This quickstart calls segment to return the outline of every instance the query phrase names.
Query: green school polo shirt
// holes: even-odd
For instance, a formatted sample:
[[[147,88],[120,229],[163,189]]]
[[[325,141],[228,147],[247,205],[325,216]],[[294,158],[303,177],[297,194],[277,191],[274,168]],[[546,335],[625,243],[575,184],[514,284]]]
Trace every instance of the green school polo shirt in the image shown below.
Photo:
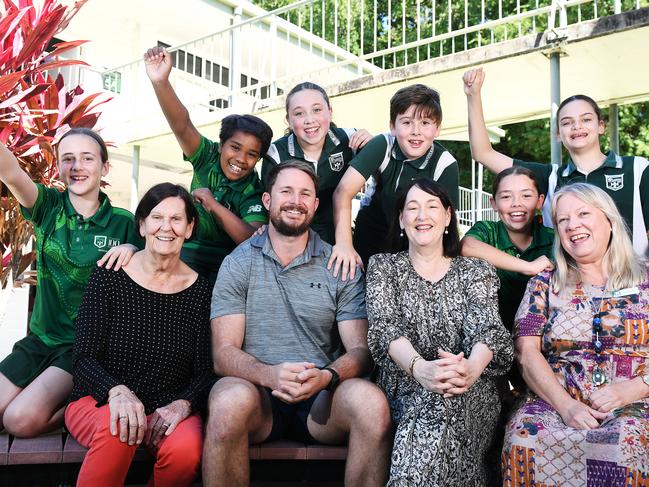
[[[297,159],[312,163],[319,178],[319,206],[315,214],[311,227],[325,241],[333,245],[335,240],[333,209],[333,193],[356,152],[349,147],[349,139],[356,129],[334,127],[333,123],[325,139],[325,143],[319,161],[314,161],[307,158],[293,133],[279,139],[272,144],[263,160],[261,175],[265,186],[268,173],[273,166],[289,159]]]
[[[453,206],[457,209],[459,198],[459,172],[457,160],[440,144],[435,141],[426,154],[416,160],[408,160],[398,145],[393,135],[386,133],[374,137],[350,163],[366,179],[373,177],[374,182],[370,184],[361,205],[357,220],[356,231],[369,231],[379,239],[384,239],[394,211],[397,194],[414,179],[426,177],[436,181],[447,190]]]
[[[190,187],[192,191],[198,188],[209,188],[217,201],[248,223],[267,221],[267,213],[262,203],[261,197],[263,189],[257,173],[253,170],[247,177],[231,182],[221,170],[219,144],[202,136],[199,146],[195,153],[188,157],[184,156],[193,166],[193,175]],[[203,274],[217,272],[224,257],[235,248],[236,244],[208,211],[198,204],[196,205],[199,215],[199,225],[192,240],[184,244],[181,255],[182,260],[196,269],[201,269]]]
[[[97,262],[110,248],[126,243],[142,246],[142,241],[135,231],[132,214],[124,209],[112,207],[106,194],[99,192],[100,207],[92,217],[85,219],[77,213],[70,201],[67,190],[63,192],[39,184],[37,201],[31,209],[21,207],[22,215],[33,224],[36,240],[35,248],[37,267],[37,290],[29,329],[48,346],[73,343],[75,334],[75,321],[86,283]]]
[[[554,238],[554,230],[544,226],[539,220],[535,220],[532,229],[532,241],[528,248],[521,250],[512,243],[505,226],[501,221],[496,222],[490,221],[479,221],[470,228],[465,235],[485,243],[508,254],[530,262],[543,255],[552,259],[552,250]],[[511,332],[513,328],[514,318],[524,294],[530,276],[515,272],[497,269],[497,274],[500,280],[499,299],[499,306],[501,317],[506,328]]]
[[[581,173],[571,160],[560,166],[556,164],[547,164],[514,160],[514,164],[528,168],[534,172],[538,180],[541,192],[547,194],[543,208],[544,225],[552,227],[551,212],[551,201],[555,190],[567,184],[575,182],[583,182],[595,185],[605,191],[614,201],[630,229],[635,251],[642,256],[646,255],[648,245],[647,234],[649,222],[649,160],[636,156],[620,156],[611,151],[601,166],[587,174]]]

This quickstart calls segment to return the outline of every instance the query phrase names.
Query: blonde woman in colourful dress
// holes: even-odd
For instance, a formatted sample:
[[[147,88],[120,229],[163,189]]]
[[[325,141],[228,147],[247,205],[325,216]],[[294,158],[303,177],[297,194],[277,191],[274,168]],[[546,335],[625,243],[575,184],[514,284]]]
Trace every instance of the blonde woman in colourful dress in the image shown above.
[[[603,190],[584,182],[561,187],[553,196],[552,215],[557,234],[554,247],[556,270],[537,275],[530,280],[515,321],[515,347],[522,374],[531,391],[507,426],[502,459],[504,485],[582,486],[587,485],[646,485],[649,473],[649,369],[646,365],[649,354],[649,282],[646,265],[635,255],[623,220],[613,201]]]

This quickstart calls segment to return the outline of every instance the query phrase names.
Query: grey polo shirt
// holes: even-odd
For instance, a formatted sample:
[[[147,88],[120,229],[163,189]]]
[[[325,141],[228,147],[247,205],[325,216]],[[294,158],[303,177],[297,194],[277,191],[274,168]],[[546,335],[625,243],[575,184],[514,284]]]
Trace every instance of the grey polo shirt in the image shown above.
[[[354,279],[343,282],[339,277],[335,278],[327,268],[327,263],[331,253],[331,246],[310,229],[308,243],[303,253],[295,258],[291,263],[283,267],[272,247],[267,231],[261,235],[255,235],[240,245],[223,261],[213,292],[211,318],[235,314],[246,314],[245,336],[242,349],[262,362],[273,365],[284,362],[313,362],[319,367],[329,364],[341,355],[342,349],[337,323],[348,320],[366,319],[364,279],[359,269]]]

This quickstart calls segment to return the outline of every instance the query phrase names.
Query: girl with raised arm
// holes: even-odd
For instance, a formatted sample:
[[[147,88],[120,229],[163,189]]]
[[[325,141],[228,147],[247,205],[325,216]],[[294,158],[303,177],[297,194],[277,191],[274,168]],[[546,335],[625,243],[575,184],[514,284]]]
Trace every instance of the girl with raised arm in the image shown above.
[[[191,184],[192,195],[198,203],[199,223],[195,238],[184,244],[181,257],[191,268],[214,283],[222,261],[237,245],[251,236],[253,232],[268,220],[261,199],[263,188],[254,168],[261,156],[266,153],[272,139],[272,129],[260,119],[251,115],[230,115],[221,120],[220,143],[207,139],[200,133],[190,119],[188,111],[178,98],[169,80],[172,67],[171,55],[162,47],[153,47],[144,54],[146,70],[161,108],[179,144],[185,158],[193,165],[193,176]]]
[[[75,321],[85,285],[91,272],[98,262],[117,269],[126,264],[137,247],[131,244],[140,242],[133,228],[133,216],[126,210],[112,207],[108,198],[100,189],[101,178],[107,174],[109,169],[107,148],[102,138],[94,131],[84,128],[73,128],[61,137],[57,149],[60,176],[67,189],[63,192],[33,182],[7,147],[0,145],[0,179],[20,204],[23,216],[33,224],[36,238],[35,247],[37,266],[37,290],[29,327],[29,335],[15,344],[12,353],[0,363],[0,419],[5,429],[16,437],[32,437],[60,426],[63,421],[63,408],[72,389],[72,348],[75,336]]]
[[[563,100],[557,111],[558,131],[556,135],[570,155],[570,160],[561,165],[522,161],[495,151],[489,141],[482,108],[481,89],[486,75],[481,67],[467,71],[463,78],[468,105],[470,144],[473,158],[495,173],[515,165],[526,167],[534,172],[540,184],[540,189],[546,196],[543,212],[545,226],[551,226],[551,211],[550,202],[556,189],[573,182],[585,182],[603,189],[614,201],[631,232],[634,250],[642,257],[647,253],[649,220],[649,161],[639,156],[621,156],[611,151],[607,154],[602,152],[599,139],[606,129],[600,108],[593,99],[585,95],[574,95]]]

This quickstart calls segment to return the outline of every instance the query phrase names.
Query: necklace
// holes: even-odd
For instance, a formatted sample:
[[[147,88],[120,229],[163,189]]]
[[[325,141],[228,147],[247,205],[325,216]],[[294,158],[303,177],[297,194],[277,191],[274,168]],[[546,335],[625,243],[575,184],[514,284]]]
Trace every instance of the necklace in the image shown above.
[[[604,296],[600,297],[599,307],[595,308],[594,298],[588,295],[584,292],[588,299],[594,313],[592,321],[592,328],[595,336],[595,340],[593,344],[593,348],[595,352],[595,361],[596,363],[593,369],[592,382],[595,386],[601,386],[607,382],[607,378],[600,364],[602,363],[602,353],[604,349],[604,345],[599,337],[599,333],[603,331],[602,324],[602,305],[604,301]]]

